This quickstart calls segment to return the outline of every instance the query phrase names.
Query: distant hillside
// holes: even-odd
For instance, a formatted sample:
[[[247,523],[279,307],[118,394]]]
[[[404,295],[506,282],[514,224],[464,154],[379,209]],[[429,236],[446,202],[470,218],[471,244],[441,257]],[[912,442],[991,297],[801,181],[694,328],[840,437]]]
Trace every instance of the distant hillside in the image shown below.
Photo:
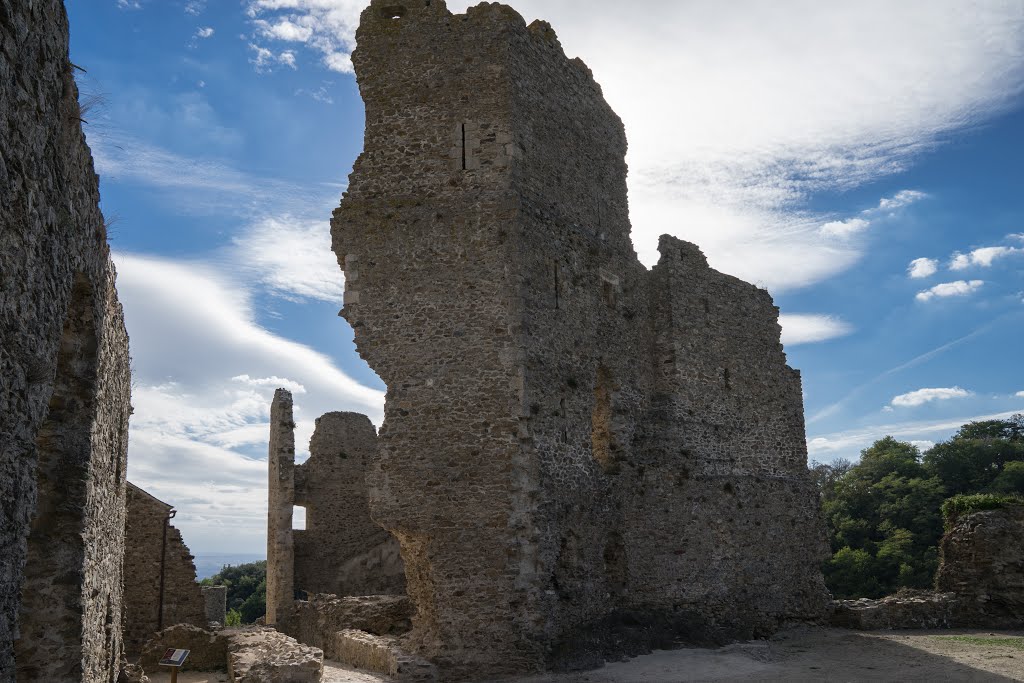
[[[199,551],[193,551],[195,555],[195,562],[197,573],[197,581],[215,575],[226,565],[235,566],[267,559],[265,553],[254,554],[250,553],[207,553]]]

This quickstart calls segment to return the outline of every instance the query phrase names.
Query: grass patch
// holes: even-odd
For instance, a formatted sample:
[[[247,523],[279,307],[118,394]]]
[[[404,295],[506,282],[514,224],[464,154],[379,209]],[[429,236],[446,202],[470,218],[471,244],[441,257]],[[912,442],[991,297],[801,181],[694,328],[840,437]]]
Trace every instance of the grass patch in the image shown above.
[[[978,636],[959,635],[957,636],[935,636],[941,640],[959,642],[971,645],[1006,647],[1024,651],[1024,637],[1009,637],[1005,638]]]
[[[951,527],[958,517],[978,511],[997,509],[1013,505],[1024,505],[1024,497],[1013,495],[989,494],[976,494],[966,495],[962,494],[947,499],[942,505],[942,511],[947,529]]]

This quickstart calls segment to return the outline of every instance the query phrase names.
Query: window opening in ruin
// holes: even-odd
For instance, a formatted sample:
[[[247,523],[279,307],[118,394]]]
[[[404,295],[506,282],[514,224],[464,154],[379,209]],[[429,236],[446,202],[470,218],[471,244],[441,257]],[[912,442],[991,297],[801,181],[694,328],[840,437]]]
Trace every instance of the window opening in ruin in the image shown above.
[[[74,282],[57,354],[57,369],[46,417],[36,436],[37,467],[36,471],[37,499],[29,533],[26,563],[22,575],[19,627],[20,637],[14,646],[18,680],[75,680],[80,678],[82,629],[84,545],[83,541],[88,477],[91,452],[92,408],[96,385],[98,343],[92,290],[87,279],[79,273]]]
[[[303,506],[295,505],[293,507],[292,526],[293,530],[306,530],[307,526],[307,519],[306,508]]]
[[[466,124],[462,122],[461,127],[461,156],[462,170],[467,170],[467,157],[466,134]]]
[[[560,266],[556,261],[553,265],[554,297],[554,307],[556,310],[560,308]]]
[[[395,5],[393,6],[388,6],[384,7],[380,10],[381,16],[387,19],[397,20],[406,15],[406,7],[399,5]]]
[[[612,414],[613,384],[611,374],[603,365],[598,367],[594,393],[594,404],[592,416],[592,455],[605,473],[616,473],[620,470],[615,453],[616,448],[612,425]]]

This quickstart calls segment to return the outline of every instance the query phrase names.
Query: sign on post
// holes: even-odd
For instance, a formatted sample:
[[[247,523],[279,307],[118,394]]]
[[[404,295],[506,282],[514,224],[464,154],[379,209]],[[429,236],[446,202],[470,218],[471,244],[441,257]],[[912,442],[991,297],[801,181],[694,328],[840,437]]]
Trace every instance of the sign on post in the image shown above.
[[[171,683],[176,683],[178,670],[183,664],[191,650],[183,649],[168,648],[163,655],[158,665],[171,667]]]

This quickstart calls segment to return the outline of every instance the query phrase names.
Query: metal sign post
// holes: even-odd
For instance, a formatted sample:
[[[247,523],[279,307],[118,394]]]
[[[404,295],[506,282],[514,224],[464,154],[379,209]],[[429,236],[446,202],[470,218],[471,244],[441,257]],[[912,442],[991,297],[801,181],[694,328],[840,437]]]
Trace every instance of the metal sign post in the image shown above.
[[[171,667],[171,683],[177,683],[177,672],[183,664],[191,650],[183,649],[168,648],[165,652],[158,665]]]

